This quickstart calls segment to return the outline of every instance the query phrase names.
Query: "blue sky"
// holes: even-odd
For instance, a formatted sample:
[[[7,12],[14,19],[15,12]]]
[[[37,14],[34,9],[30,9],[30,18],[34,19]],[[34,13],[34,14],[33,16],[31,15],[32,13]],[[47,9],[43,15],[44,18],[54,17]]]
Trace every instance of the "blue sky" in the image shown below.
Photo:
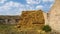
[[[0,0],[0,15],[20,15],[23,10],[25,11],[26,10],[40,10],[40,9],[46,12],[48,12],[53,5],[54,1],[55,0]]]

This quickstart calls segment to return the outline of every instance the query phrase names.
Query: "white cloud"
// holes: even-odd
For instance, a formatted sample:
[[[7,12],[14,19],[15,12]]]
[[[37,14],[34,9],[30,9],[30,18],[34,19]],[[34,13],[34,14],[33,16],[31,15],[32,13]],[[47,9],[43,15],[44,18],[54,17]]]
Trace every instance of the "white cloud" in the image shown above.
[[[1,3],[4,3],[4,5],[0,6],[0,15],[20,15],[23,10],[35,10],[36,9],[36,10],[43,9],[44,7],[43,5],[37,5],[37,6],[33,5],[33,4],[39,4],[41,2],[41,0],[26,0],[28,4],[22,4],[17,2],[13,2],[14,1],[6,2],[6,3],[4,3],[6,1],[4,0],[4,2]],[[50,0],[51,2],[52,0]],[[47,0],[46,0],[47,1]],[[0,1],[1,2],[1,1]],[[31,4],[32,4],[32,5]],[[52,6],[52,5],[51,6]]]
[[[44,2],[53,2],[55,0],[41,0]]]
[[[2,14],[5,13],[5,15],[20,15],[23,10],[32,10],[34,8],[28,5],[23,5],[23,4],[11,1],[6,3],[2,6],[0,6],[0,16],[2,12]]]
[[[15,15],[19,12],[18,11],[22,5],[22,4],[15,2],[9,1],[11,2],[8,2],[2,6],[0,6],[0,12],[3,13],[1,14],[6,13],[6,15]]]
[[[3,3],[8,0],[0,0],[0,3]]]
[[[36,5],[36,9],[39,9],[37,10],[41,9],[42,11],[43,6],[42,5],[38,5],[37,7]]]
[[[41,1],[42,0],[26,0],[28,4],[39,4]]]
[[[50,8],[54,5],[52,3],[49,8]]]

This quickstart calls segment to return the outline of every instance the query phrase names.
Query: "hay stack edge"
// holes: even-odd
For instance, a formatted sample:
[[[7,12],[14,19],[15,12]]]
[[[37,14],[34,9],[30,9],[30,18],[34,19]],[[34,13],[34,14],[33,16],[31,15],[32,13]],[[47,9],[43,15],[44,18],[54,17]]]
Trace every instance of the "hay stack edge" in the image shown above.
[[[41,28],[45,23],[47,19],[45,18],[47,14],[45,13],[41,10],[34,10],[30,11],[22,11],[22,13],[20,17],[19,24],[18,22],[18,27],[23,28],[27,28],[25,29],[29,28],[33,28],[32,29],[36,27],[37,28],[39,29],[39,26]],[[45,15],[45,16],[44,17],[44,15]]]

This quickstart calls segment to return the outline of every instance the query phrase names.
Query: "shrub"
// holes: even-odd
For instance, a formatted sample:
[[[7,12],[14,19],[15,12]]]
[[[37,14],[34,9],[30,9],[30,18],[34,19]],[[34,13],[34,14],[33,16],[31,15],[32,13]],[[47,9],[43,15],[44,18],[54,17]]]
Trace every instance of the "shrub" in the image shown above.
[[[52,30],[50,26],[48,25],[44,25],[46,26],[43,26],[42,30],[46,32],[50,32]]]

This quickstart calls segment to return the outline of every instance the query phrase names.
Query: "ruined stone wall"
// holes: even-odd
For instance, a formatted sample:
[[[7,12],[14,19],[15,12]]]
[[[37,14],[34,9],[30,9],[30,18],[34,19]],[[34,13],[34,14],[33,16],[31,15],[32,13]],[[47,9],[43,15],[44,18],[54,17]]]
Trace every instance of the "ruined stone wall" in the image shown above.
[[[44,12],[43,13],[44,18],[45,22],[45,26],[46,25],[50,24],[48,22],[48,13]]]
[[[49,19],[49,24],[52,28],[53,29],[57,31],[58,32],[60,32],[60,0],[55,0],[55,2],[50,11],[49,10],[49,15],[48,19],[49,17],[48,21]]]

